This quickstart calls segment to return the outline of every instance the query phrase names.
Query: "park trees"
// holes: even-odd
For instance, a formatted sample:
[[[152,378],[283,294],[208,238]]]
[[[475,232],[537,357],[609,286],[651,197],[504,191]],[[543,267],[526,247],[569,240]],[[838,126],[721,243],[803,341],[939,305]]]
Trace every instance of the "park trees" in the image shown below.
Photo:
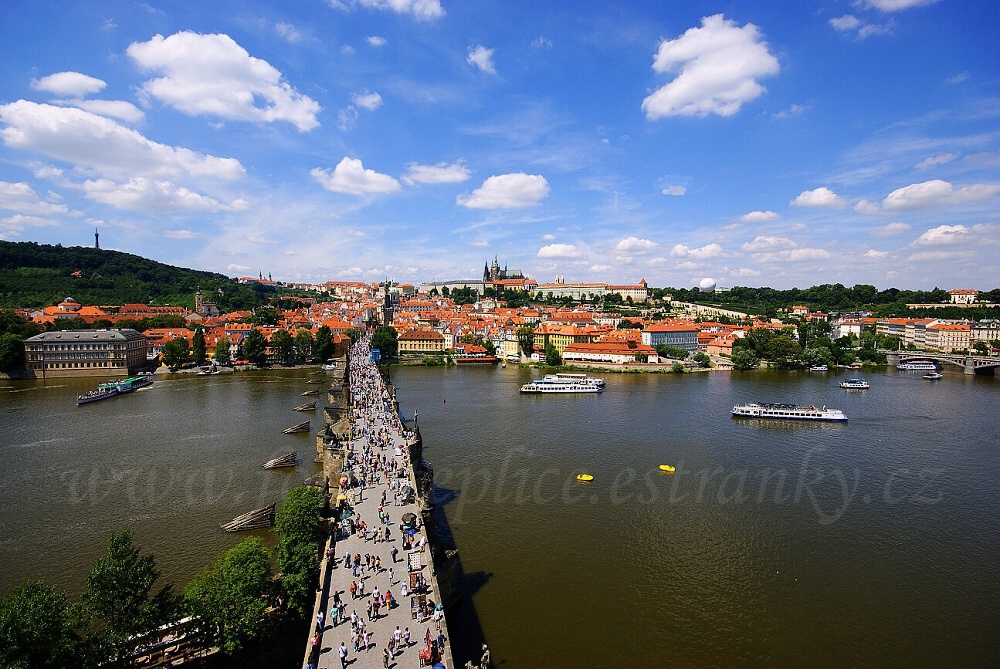
[[[314,342],[313,337],[310,331],[304,328],[300,328],[296,333],[294,340],[294,345],[295,361],[300,364],[307,362],[313,356]]]
[[[231,346],[229,338],[224,335],[217,340],[213,359],[220,364],[227,364],[230,360],[230,352]]]
[[[178,369],[189,362],[191,355],[189,343],[186,337],[181,336],[173,338],[162,347],[162,363],[172,370]]]
[[[82,666],[82,651],[78,620],[64,594],[55,590],[41,581],[27,581],[16,588],[6,597],[0,600],[0,666],[12,669],[57,669]]]
[[[266,352],[267,342],[262,332],[255,328],[249,332],[242,343],[243,355],[250,363],[260,367],[266,365],[267,361],[267,354]]]
[[[271,337],[271,345],[276,361],[281,364],[291,364],[294,360],[294,342],[291,335],[286,330],[281,329],[274,331]]]
[[[382,358],[396,358],[398,351],[398,335],[396,330],[391,326],[382,326],[374,331],[371,342],[371,348],[380,350]]]
[[[112,661],[111,666],[126,666],[134,644],[134,638],[155,629],[171,620],[175,604],[169,584],[151,595],[151,589],[160,575],[152,555],[140,555],[140,548],[133,545],[133,532],[129,527],[110,535],[107,556],[98,560],[87,576],[87,588],[82,596],[82,602],[98,652]]]
[[[281,583],[289,611],[305,616],[310,605],[315,580],[318,576],[319,550],[322,534],[319,522],[319,516],[325,503],[322,493],[314,487],[298,486],[288,491],[275,518],[275,527],[280,540],[276,549],[278,566],[281,573]]]
[[[183,605],[185,612],[200,621],[201,643],[207,648],[216,645],[230,655],[245,646],[247,642],[262,635],[267,629],[267,612],[273,597],[273,579],[267,551],[258,537],[250,537],[218,557],[214,564],[205,569],[187,584],[183,593]]]
[[[206,343],[203,328],[196,327],[192,342],[191,353],[191,358],[196,365],[204,365],[207,359]]]
[[[333,338],[331,329],[327,325],[323,325],[318,328],[314,343],[314,351],[316,356],[319,360],[324,362],[330,358],[334,350]]]
[[[752,349],[746,348],[734,348],[731,359],[735,369],[742,370],[756,369],[760,363],[760,358],[756,355]]]

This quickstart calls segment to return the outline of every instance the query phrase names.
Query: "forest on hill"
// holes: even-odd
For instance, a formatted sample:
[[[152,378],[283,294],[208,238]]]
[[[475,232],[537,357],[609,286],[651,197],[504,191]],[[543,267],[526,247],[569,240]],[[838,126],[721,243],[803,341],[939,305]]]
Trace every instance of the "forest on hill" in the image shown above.
[[[118,305],[134,303],[194,307],[194,293],[200,289],[208,300],[217,303],[222,311],[246,310],[267,303],[267,298],[275,294],[273,287],[256,284],[240,284],[234,279],[215,273],[171,266],[128,253],[85,247],[67,247],[26,242],[0,242],[0,307],[36,308],[57,304],[69,295],[82,304],[103,305]]]

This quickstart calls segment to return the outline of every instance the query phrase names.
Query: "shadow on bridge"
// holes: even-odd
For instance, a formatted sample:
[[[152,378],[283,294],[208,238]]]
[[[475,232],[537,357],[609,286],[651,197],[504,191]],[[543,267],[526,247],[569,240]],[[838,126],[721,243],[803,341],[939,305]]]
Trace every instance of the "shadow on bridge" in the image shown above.
[[[462,597],[447,613],[448,626],[451,637],[451,646],[456,668],[464,667],[466,662],[470,660],[477,664],[481,656],[483,644],[487,643],[473,598],[493,577],[493,573],[482,571],[467,573],[461,563],[461,553],[458,553],[457,582]],[[448,522],[445,507],[459,497],[460,491],[438,486],[434,486],[434,496],[437,508],[435,515],[435,529],[438,542],[443,549],[457,550],[451,528]]]

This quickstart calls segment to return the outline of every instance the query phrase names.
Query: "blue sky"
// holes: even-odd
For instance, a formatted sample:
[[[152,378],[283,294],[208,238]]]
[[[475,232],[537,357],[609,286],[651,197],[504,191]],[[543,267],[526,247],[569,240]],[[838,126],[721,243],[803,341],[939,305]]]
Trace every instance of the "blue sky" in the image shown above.
[[[371,0],[100,2],[6,0],[0,14],[0,238],[88,246],[98,228],[103,247],[233,276],[266,274],[288,281],[475,278],[493,257],[537,280],[601,281],[685,287],[711,276],[721,285],[800,287],[829,282],[908,288],[1000,287],[1000,4],[992,0],[859,0],[686,2]]]

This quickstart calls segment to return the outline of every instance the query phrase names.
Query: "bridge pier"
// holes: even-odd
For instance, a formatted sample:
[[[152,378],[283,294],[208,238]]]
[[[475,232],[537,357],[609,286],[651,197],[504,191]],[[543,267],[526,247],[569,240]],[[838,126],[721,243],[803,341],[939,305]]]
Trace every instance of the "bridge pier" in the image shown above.
[[[895,368],[899,364],[901,359],[901,355],[897,352],[886,352],[887,365],[891,368]]]
[[[963,373],[966,375],[976,375],[976,365],[975,360],[972,356],[968,356],[965,360],[963,367]]]

